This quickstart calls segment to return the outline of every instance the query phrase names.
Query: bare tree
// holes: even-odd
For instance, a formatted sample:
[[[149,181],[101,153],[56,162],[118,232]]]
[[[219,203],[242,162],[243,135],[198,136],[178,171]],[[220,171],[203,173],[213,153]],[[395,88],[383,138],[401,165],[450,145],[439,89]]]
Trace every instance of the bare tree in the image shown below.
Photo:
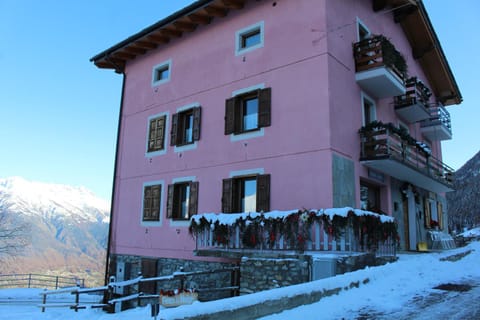
[[[15,219],[8,215],[6,211],[2,210],[2,206],[0,204],[0,257],[5,256],[12,256],[16,255],[20,252],[30,243],[30,239],[29,232],[30,228],[29,225],[23,222],[19,222],[18,219]]]

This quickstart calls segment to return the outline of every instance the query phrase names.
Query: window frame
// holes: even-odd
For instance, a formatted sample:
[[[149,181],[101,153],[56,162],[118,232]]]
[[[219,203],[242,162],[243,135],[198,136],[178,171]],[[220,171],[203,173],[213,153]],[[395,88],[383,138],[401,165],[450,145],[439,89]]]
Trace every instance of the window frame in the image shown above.
[[[371,33],[369,29],[366,25],[361,19],[357,17],[356,19],[357,33],[357,42],[361,41],[370,37],[371,35]],[[365,37],[362,38],[361,36],[361,32],[362,30],[365,31]]]
[[[243,198],[242,196],[243,190],[241,190],[241,184],[248,180],[255,178],[256,184],[256,192],[255,190],[256,200],[255,204],[256,208],[255,211],[258,212],[262,211],[266,212],[270,211],[271,178],[271,174],[264,174],[264,169],[252,169],[254,170],[249,170],[234,172],[231,173],[229,178],[222,180],[222,195],[221,204],[223,213],[237,213],[241,212],[242,202]]]
[[[140,226],[151,227],[162,226],[163,222],[163,209],[165,200],[163,196],[164,188],[164,180],[158,180],[154,181],[151,181],[143,183],[142,190],[142,196],[141,200],[142,202],[140,216]],[[145,210],[145,204],[146,188],[154,186],[160,186],[160,190],[159,195],[160,196],[159,203],[159,215],[158,220],[144,220]]]
[[[195,177],[183,177],[172,180],[172,184],[168,184],[167,199],[167,213],[166,217],[170,220],[170,226],[188,226],[190,218],[194,215],[198,213],[198,200],[199,182],[195,180]],[[176,210],[180,202],[178,198],[179,194],[178,189],[185,186],[189,186],[189,194],[187,211],[188,213],[188,218],[180,217],[178,212]]]
[[[366,126],[367,124],[377,120],[376,103],[374,99],[373,99],[363,92],[361,92],[361,98],[362,118],[362,126]],[[372,113],[373,116],[368,123],[366,122],[365,113],[365,102],[368,102],[371,106],[373,112]]]
[[[165,83],[170,81],[171,77],[172,69],[172,60],[170,59],[156,65],[152,68],[152,78],[151,83],[152,87],[154,87]],[[161,70],[165,68],[168,72],[167,78],[163,78],[157,79],[157,75],[160,70]]]
[[[168,126],[169,116],[168,112],[161,112],[163,113],[156,114],[149,117],[148,118],[147,123],[145,156],[148,157],[156,156],[165,154],[167,152],[168,140]],[[151,136],[150,138],[151,125],[152,121],[156,119],[162,118],[163,117],[165,118],[164,122],[163,135],[163,147],[162,149],[150,151],[150,146]]]
[[[170,145],[174,147],[174,152],[180,152],[197,148],[197,143],[200,139],[201,127],[201,112],[202,112],[200,104],[195,103],[193,104],[187,105],[177,109],[176,113],[172,115],[172,123],[170,131]],[[185,123],[186,119],[184,118],[191,113],[193,117],[192,136],[192,141],[185,141],[185,129],[186,131]]]
[[[235,55],[238,56],[251,51],[264,47],[264,42],[265,38],[264,33],[264,21],[261,21],[236,31],[235,36]],[[257,32],[258,30],[260,40],[259,43],[249,46],[245,46],[243,45],[245,37]]]
[[[265,88],[265,84],[259,84],[251,87],[238,90],[233,92],[231,98],[225,100],[225,122],[224,135],[230,135],[231,141],[237,141],[262,136],[264,135],[264,128],[271,126],[272,92],[271,88]],[[244,121],[244,102],[256,97],[258,101],[257,112],[257,126],[258,127],[246,130],[243,129]]]

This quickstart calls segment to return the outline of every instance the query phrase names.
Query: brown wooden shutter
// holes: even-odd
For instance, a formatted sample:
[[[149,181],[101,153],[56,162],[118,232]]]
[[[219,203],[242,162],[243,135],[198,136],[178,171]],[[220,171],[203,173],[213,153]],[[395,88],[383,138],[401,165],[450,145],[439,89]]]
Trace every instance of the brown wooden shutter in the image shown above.
[[[160,205],[161,201],[161,185],[154,185],[156,186],[152,186],[152,197],[151,216],[152,220],[159,221]]]
[[[177,142],[178,132],[178,122],[179,114],[177,113],[172,115],[172,124],[170,141],[170,145],[173,146],[174,146],[178,144]]]
[[[222,212],[225,213],[232,213],[233,211],[233,187],[234,181],[233,177],[228,179],[223,179],[222,194]]]
[[[257,186],[256,203],[257,209],[256,207],[257,212],[263,211],[266,212],[270,211],[270,176],[271,175],[268,174],[264,175],[258,175],[257,178]]]
[[[259,90],[259,105],[258,126],[261,127],[267,127],[271,125],[271,88],[264,88],[266,89]]]
[[[141,258],[141,271],[143,278],[149,278],[156,277],[157,275],[157,262],[159,262],[155,259],[147,259],[143,258],[142,260]],[[156,283],[155,281],[151,281],[149,282],[141,282],[139,286],[139,291],[145,293],[152,294],[156,294]]]
[[[165,132],[166,114],[158,119],[156,129],[156,134],[155,149],[158,150],[163,150],[164,148]]]
[[[430,206],[430,202],[428,197],[424,197],[424,222],[425,228],[429,229],[431,226],[431,217]],[[408,212],[407,212],[403,214],[408,214]]]
[[[169,184],[171,185],[168,185],[167,205],[167,218],[173,218],[173,208],[174,200],[174,184]]]
[[[226,100],[225,103],[225,127],[224,134],[227,135],[235,133],[235,127],[236,129],[235,122],[235,113],[236,97],[232,97],[232,98]]]
[[[147,187],[144,187],[143,210],[143,219],[144,221],[149,219],[151,216],[151,210],[150,212],[151,206],[151,189],[149,186],[145,186]]]
[[[437,213],[439,229],[442,230],[443,230],[443,207],[441,202],[437,202]]]
[[[193,141],[196,141],[200,140],[200,136],[201,120],[201,107],[197,107],[193,109]]]
[[[198,213],[198,193],[199,183],[200,182],[196,181],[190,183],[190,195],[188,211],[190,217]]]

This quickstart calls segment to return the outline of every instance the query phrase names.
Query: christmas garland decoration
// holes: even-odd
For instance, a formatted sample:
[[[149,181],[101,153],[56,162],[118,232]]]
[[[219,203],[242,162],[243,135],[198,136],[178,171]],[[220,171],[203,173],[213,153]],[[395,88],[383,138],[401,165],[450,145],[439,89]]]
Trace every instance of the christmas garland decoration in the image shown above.
[[[241,240],[244,248],[260,249],[274,249],[278,239],[283,237],[288,247],[301,251],[306,249],[307,242],[311,240],[311,227],[314,222],[321,224],[325,232],[331,237],[337,240],[342,236],[347,228],[352,228],[355,238],[359,240],[360,245],[370,250],[375,248],[379,242],[391,239],[398,241],[397,225],[391,217],[384,216],[366,211],[350,209],[346,215],[332,213],[325,210],[308,210],[304,209],[288,213],[282,217],[271,217],[262,213],[244,214],[235,219],[233,223],[221,223],[219,218],[214,222],[203,216],[192,217],[189,229],[190,233],[194,238],[209,229],[213,234],[213,238],[217,245],[229,246],[231,236],[238,226],[241,236]],[[213,215],[214,218],[221,215]]]
[[[416,148],[420,151],[424,153],[426,157],[430,156],[432,152],[430,148],[425,144],[418,141],[409,135],[408,131],[403,127],[399,128],[392,123],[384,123],[380,121],[373,121],[359,129],[359,133],[363,135],[380,129],[384,129],[397,135],[401,138],[401,140],[406,142],[407,144]]]

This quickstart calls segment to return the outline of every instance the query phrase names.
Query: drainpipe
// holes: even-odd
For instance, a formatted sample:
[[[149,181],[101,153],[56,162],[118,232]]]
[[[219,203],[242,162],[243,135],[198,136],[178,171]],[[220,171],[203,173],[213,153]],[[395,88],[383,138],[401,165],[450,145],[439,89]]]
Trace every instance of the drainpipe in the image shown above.
[[[115,72],[123,75],[122,84],[121,95],[120,108],[118,120],[117,135],[115,157],[114,167],[114,171],[111,200],[110,213],[109,230],[107,244],[107,250],[106,255],[105,268],[104,285],[108,285],[109,281],[108,276],[109,272],[110,256],[110,251],[112,236],[114,208],[114,203],[116,192],[116,181],[118,166],[119,153],[120,143],[120,139],[122,124],[122,120],[124,100],[125,87],[126,79],[126,75],[123,68],[121,68],[112,61],[111,62],[107,55],[106,59],[115,66]]]

